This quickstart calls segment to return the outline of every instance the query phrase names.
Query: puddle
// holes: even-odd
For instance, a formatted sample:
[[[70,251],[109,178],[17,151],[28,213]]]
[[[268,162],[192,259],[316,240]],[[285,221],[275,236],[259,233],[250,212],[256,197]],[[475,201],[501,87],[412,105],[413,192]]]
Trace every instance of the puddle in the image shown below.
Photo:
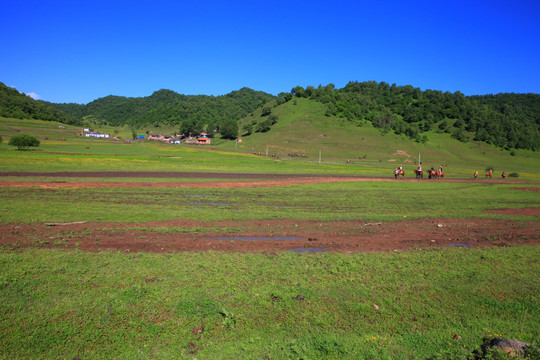
[[[197,205],[204,205],[221,206],[230,206],[230,204],[223,203],[209,202],[191,202],[192,204]]]
[[[450,243],[451,246],[464,247],[469,247],[474,246],[474,244],[468,243]]]
[[[296,240],[303,239],[300,237],[255,237],[245,236],[241,236],[239,237],[215,237],[210,239],[213,240]]]
[[[304,253],[308,252],[310,253],[321,252],[325,252],[329,250],[326,248],[298,248],[296,249],[289,249],[288,251],[294,252],[297,253]]]

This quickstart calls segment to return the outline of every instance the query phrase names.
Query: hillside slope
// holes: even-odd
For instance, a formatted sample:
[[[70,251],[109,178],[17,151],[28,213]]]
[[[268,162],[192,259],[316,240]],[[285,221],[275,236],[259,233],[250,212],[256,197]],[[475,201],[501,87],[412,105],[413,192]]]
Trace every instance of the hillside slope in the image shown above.
[[[7,86],[0,82],[0,116],[11,118],[24,119],[36,119],[50,121],[56,121],[68,124],[77,124],[79,123],[78,119],[74,116],[69,115],[48,103],[41,101],[37,101],[13,88]]]
[[[414,141],[404,134],[398,134],[375,127],[370,121],[361,121],[353,122],[338,116],[326,116],[327,106],[323,103],[306,98],[296,98],[279,105],[276,101],[269,104],[271,113],[262,117],[262,108],[240,121],[240,128],[251,126],[255,129],[273,114],[278,120],[268,131],[262,132],[253,131],[249,136],[245,131],[239,144],[225,143],[217,147],[232,150],[236,147],[238,151],[266,154],[267,150],[270,155],[275,154],[281,158],[296,160],[292,153],[317,162],[320,154],[323,161],[349,162],[353,164],[371,164],[384,165],[389,167],[417,163],[419,155],[423,164],[431,166],[447,165],[464,167],[473,166],[504,168],[528,168],[531,163],[539,163],[540,153],[529,150],[504,150],[481,141],[472,140],[473,133],[464,132],[471,139],[465,143],[454,138],[449,133],[433,130],[424,132],[425,141],[421,142]]]
[[[409,85],[403,86],[390,85],[383,82],[379,83],[373,82],[349,82],[343,89],[335,89],[333,84],[316,88],[309,86],[305,89],[299,86],[292,89],[290,94],[281,93],[280,103],[296,98],[308,98],[322,103],[327,106],[325,114],[341,117],[353,123],[371,122],[375,127],[398,134],[403,134],[418,142],[425,141],[424,133],[435,130],[448,133],[457,140],[465,142],[470,139],[467,132],[476,140],[484,141],[502,148],[528,149],[535,150],[540,149],[540,94],[505,94],[474,96],[465,96],[459,92],[452,93],[433,90],[420,90]]]

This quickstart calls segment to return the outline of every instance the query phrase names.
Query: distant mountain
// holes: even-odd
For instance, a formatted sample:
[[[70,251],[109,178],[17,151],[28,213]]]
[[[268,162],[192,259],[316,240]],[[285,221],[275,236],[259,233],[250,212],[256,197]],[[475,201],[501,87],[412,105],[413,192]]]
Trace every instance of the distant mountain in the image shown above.
[[[56,108],[69,114],[81,120],[85,118],[97,123],[104,123],[115,126],[128,125],[138,128],[162,125],[177,125],[194,131],[204,128],[212,129],[218,128],[226,121],[239,119],[253,111],[262,104],[275,99],[273,95],[247,88],[243,88],[222,96],[190,95],[182,95],[170,90],[161,90],[154,92],[151,96],[132,98],[117,96],[109,96],[98,99],[86,105],[72,104],[53,104]]]
[[[0,82],[0,116],[9,118],[28,119],[36,119],[50,121],[56,121],[75,125],[80,123],[77,117],[70,115],[46,102],[35,100],[13,88],[7,86]]]

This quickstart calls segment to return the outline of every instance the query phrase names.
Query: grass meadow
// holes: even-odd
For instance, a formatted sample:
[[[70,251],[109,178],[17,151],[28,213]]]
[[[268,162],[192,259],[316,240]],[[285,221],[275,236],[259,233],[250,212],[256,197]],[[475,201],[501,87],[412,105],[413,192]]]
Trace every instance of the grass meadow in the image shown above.
[[[503,336],[533,342],[538,340],[540,310],[538,281],[540,252],[538,246],[537,248],[456,249],[380,254],[305,254],[283,253],[268,255],[259,254],[183,253],[164,255],[142,253],[134,254],[105,252],[95,253],[37,249],[18,252],[0,252],[0,309],[2,313],[0,347],[0,357],[7,359],[356,359],[464,359],[480,346],[482,337]]]
[[[90,252],[62,249],[42,249],[38,247],[21,250],[0,249],[0,359],[427,359],[468,359],[484,338],[502,336],[540,345],[540,246],[517,246],[490,248],[451,248],[382,253],[250,253],[190,252],[170,253]],[[505,182],[354,182],[298,185],[285,187],[225,189],[195,188],[20,188],[0,186],[0,222],[16,230],[17,224],[74,221],[139,223],[158,220],[189,219],[204,221],[281,219],[394,221],[422,218],[511,218],[485,211],[498,208],[540,207],[540,194],[535,191],[518,191],[518,187],[538,187],[540,176],[538,155],[518,152],[516,157],[488,147],[468,159],[466,150],[447,147],[442,141],[435,145],[413,144],[403,149],[412,154],[416,146],[431,146],[437,164],[443,160],[441,152],[454,153],[455,165],[448,165],[448,178],[470,178],[473,169],[494,163],[519,172],[519,177]],[[193,147],[143,143],[124,144],[77,137],[71,127],[49,123],[0,119],[0,174],[10,171],[170,171],[391,176],[392,163],[375,160],[387,154],[365,137],[375,153],[360,164],[344,163],[351,151],[339,158],[335,150],[333,158],[320,164],[316,159],[274,159],[248,154],[250,143],[263,145],[259,134],[245,141],[243,150],[236,151],[234,143],[224,143],[211,150]],[[49,125],[49,133],[38,149],[22,152],[7,146],[7,137],[14,132],[40,132]],[[0,181],[208,181],[204,179],[63,178],[51,176],[27,178],[0,175]],[[297,127],[291,112],[280,116],[280,126]],[[524,225],[539,221],[538,217],[519,217]],[[151,231],[178,231],[182,229],[147,228]],[[326,138],[336,135],[328,130]]]

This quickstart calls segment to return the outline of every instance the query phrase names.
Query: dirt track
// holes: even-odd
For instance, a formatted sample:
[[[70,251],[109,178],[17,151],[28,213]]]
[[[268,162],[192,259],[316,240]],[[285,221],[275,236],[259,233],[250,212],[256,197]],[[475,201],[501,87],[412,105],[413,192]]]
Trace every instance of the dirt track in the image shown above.
[[[216,251],[261,252],[268,253],[279,251],[318,252],[323,251],[352,252],[392,251],[438,247],[460,247],[538,245],[540,241],[540,221],[526,221],[482,219],[425,219],[385,223],[371,223],[360,221],[335,221],[329,222],[282,220],[275,220],[203,222],[178,219],[166,222],[154,222],[137,224],[121,223],[19,224],[0,225],[0,245],[12,249],[32,247],[47,248],[73,248],[90,251],[110,250],[156,252],[195,251]],[[180,173],[57,173],[53,174],[23,173],[4,174],[0,176],[101,177],[204,178],[217,178],[214,182],[106,182],[88,181],[50,182],[0,181],[0,186],[53,188],[108,187],[195,187],[219,188],[285,186],[300,184],[348,181],[404,181],[392,178],[328,177],[320,176]],[[540,216],[540,208],[533,207],[524,209],[501,209],[494,212],[518,216]],[[167,228],[168,232],[147,231],[150,228]],[[519,190],[538,191],[538,186]],[[223,181],[234,178],[251,180]],[[411,179],[405,181],[431,181]],[[471,180],[453,180],[462,182]]]
[[[321,175],[258,174],[212,173],[146,172],[57,172],[53,173],[21,172],[3,172],[0,177],[6,177],[0,181],[0,186],[17,187],[64,188],[124,187],[187,187],[212,188],[272,187],[306,184],[340,182],[356,182],[375,181],[379,182],[400,181],[411,181],[415,182],[428,181],[465,182],[508,183],[508,181],[500,180],[484,180],[448,179],[441,180],[417,179],[413,177],[396,179],[392,176],[384,178],[378,177],[327,176]],[[52,182],[36,181],[10,181],[9,176],[24,177],[37,177],[102,178],[181,178],[216,179],[215,181],[195,182],[176,182],[172,181],[164,182],[129,182],[115,181],[111,182],[103,181],[56,181]],[[232,179],[243,179],[234,181],[226,181]]]

